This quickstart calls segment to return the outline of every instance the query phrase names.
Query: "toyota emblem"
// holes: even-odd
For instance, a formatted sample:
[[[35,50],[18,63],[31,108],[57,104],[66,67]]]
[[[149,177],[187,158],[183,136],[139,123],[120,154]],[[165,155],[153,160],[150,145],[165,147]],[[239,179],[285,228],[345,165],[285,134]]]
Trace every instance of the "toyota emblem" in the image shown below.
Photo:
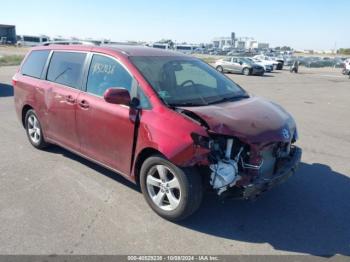
[[[284,139],[289,140],[290,138],[290,133],[289,132],[285,127],[282,131],[282,135]]]

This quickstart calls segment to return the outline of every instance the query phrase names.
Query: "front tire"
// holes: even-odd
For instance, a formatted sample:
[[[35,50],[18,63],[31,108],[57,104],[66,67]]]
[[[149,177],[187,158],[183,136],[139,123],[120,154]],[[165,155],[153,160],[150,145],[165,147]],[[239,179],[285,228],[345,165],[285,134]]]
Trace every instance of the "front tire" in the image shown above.
[[[34,147],[38,149],[42,149],[48,146],[48,143],[45,141],[41,125],[37,116],[34,110],[32,109],[27,111],[25,118],[25,127],[28,138],[30,142]]]
[[[249,76],[250,74],[250,69],[248,68],[244,68],[242,72],[244,74],[242,75]]]
[[[189,216],[197,210],[201,204],[203,192],[201,177],[194,168],[186,168],[182,169],[176,166],[161,156],[152,156],[145,160],[141,168],[140,177],[140,181],[141,189],[145,199],[151,208],[160,216],[171,221],[179,221],[184,219]]]

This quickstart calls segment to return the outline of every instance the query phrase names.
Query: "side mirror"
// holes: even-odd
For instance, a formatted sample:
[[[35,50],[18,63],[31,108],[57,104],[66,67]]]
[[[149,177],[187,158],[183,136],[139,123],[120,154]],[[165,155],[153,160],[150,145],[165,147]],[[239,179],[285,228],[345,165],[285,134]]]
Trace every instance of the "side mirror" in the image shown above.
[[[243,63],[244,62],[240,61],[239,64],[242,65]]]
[[[104,100],[109,103],[114,104],[118,104],[123,105],[130,106],[131,98],[128,90],[124,88],[110,88],[106,90],[104,94]]]

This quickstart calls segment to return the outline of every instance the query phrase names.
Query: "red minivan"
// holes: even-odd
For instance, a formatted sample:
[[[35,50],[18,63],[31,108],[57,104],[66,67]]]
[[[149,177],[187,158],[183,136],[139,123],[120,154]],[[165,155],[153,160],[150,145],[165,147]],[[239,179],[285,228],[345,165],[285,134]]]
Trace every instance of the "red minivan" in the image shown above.
[[[52,46],[36,47],[29,52],[13,79],[16,111],[26,131],[31,145],[40,149],[52,144],[56,144],[118,173],[135,183],[139,184],[147,202],[158,215],[173,221],[183,219],[193,213],[200,205],[204,190],[214,190],[220,197],[251,199],[294,174],[301,157],[301,149],[294,145],[297,138],[296,124],[291,115],[278,105],[264,99],[250,96],[245,90],[224,75],[202,61],[193,57],[169,51],[137,46],[124,46],[104,47],[56,45]]]

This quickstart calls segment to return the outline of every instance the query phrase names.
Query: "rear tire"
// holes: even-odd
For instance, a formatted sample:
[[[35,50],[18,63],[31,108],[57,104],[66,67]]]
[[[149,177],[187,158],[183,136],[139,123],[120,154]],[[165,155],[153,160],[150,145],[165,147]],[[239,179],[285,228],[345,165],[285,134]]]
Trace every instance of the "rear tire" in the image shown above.
[[[199,207],[201,203],[203,194],[202,180],[195,168],[184,168],[182,169],[178,167],[159,155],[154,155],[146,159],[141,168],[140,175],[140,181],[141,189],[145,199],[150,207],[160,216],[171,221],[179,221],[184,219],[194,213]]]
[[[25,127],[28,138],[30,142],[34,147],[38,149],[42,149],[48,146],[49,144],[45,141],[42,128],[39,120],[34,110],[32,109],[31,109],[27,111],[25,118]]]
[[[216,69],[218,71],[221,73],[224,73],[223,67],[221,66],[217,66]]]

